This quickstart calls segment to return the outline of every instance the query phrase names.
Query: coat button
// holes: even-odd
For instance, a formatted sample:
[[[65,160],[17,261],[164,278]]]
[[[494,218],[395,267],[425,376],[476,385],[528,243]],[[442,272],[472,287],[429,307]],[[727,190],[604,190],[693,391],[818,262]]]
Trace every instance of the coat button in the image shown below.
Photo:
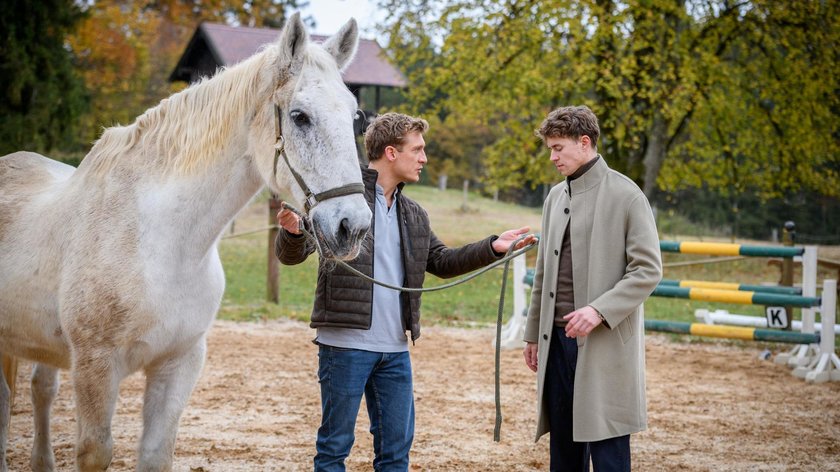
[[[547,334],[543,334],[543,339],[546,340],[548,339],[548,335]]]
[[[559,251],[555,249],[554,252],[555,255],[559,255]]]
[[[553,298],[554,297],[554,293],[552,292],[549,293],[550,298]]]
[[[569,208],[565,208],[564,211],[565,214],[569,214],[570,211]]]

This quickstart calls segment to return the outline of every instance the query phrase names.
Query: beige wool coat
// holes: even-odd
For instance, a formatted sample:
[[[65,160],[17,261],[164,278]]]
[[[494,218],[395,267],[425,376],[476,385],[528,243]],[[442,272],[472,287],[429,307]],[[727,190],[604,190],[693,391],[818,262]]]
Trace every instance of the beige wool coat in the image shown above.
[[[538,343],[537,427],[536,440],[549,431],[548,415],[543,399],[546,370],[554,318],[554,298],[559,266],[559,255],[566,226],[570,224],[575,309],[590,305],[603,315],[609,327],[601,323],[587,336],[577,338],[578,349],[573,402],[573,439],[579,442],[591,442],[638,432],[646,428],[647,421],[645,388],[643,302],[648,298],[660,280],[662,275],[659,241],[652,211],[644,194],[632,180],[612,170],[601,157],[590,169],[576,179],[556,185],[551,191],[544,205],[542,220],[542,236],[538,251],[534,283],[524,337],[527,342]]]

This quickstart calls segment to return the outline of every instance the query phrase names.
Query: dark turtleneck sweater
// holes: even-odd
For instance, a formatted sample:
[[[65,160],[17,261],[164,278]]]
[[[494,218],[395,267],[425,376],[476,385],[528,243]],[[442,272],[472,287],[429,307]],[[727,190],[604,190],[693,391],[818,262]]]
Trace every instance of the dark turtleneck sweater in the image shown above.
[[[562,317],[575,310],[573,280],[573,273],[570,228],[572,222],[570,218],[565,230],[559,256],[559,265],[557,281],[557,285],[555,291],[555,302],[554,325],[560,327],[564,326],[568,323]],[[571,191],[570,182],[587,172],[599,159],[599,154],[582,166],[566,179],[567,187],[567,191],[571,200]]]

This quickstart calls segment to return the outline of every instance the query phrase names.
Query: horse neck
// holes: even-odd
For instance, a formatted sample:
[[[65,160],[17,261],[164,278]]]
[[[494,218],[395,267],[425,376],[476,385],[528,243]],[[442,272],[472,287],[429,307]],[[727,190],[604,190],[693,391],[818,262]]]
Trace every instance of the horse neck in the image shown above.
[[[214,161],[203,174],[170,179],[158,188],[162,195],[171,197],[168,202],[155,203],[151,209],[160,225],[174,225],[171,242],[182,246],[179,252],[201,258],[214,247],[225,228],[237,214],[262,188],[263,182],[253,167],[250,157],[239,154],[231,155]]]
[[[271,92],[260,75],[262,57],[257,56],[165,100],[159,106],[149,110],[131,126],[109,130],[91,152],[88,166],[80,166],[81,174],[112,182],[109,198],[117,198],[129,185],[137,189],[133,198],[141,218],[160,243],[169,246],[171,250],[191,258],[204,256],[215,244],[225,227],[259,190],[263,184],[256,167],[249,131],[254,125],[269,128],[268,124],[253,118]],[[128,203],[126,207],[130,209],[135,205]]]

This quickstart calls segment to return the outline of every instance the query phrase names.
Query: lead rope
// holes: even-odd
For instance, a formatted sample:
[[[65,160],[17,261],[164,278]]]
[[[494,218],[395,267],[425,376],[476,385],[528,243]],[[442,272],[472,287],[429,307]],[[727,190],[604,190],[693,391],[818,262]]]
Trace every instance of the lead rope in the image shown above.
[[[506,259],[503,271],[499,305],[497,316],[496,331],[495,354],[495,372],[494,376],[495,384],[495,413],[494,442],[500,442],[500,433],[502,420],[500,390],[500,361],[501,339],[502,321],[503,317],[507,278],[509,267],[510,259]],[[512,316],[518,316],[515,312]],[[511,247],[515,247],[515,242]],[[511,252],[509,248],[508,254]]]
[[[516,244],[528,235],[521,236],[511,244],[505,255],[500,259],[471,274],[452,282],[429,288],[411,288],[391,285],[377,280],[364,274],[343,261],[335,259],[331,259],[352,273],[372,283],[395,290],[407,292],[431,292],[453,287],[466,282],[504,263],[499,305],[497,316],[496,329],[495,358],[495,414],[494,441],[499,443],[502,420],[500,390],[500,362],[501,334],[507,278],[509,270],[510,260],[534,248],[539,242],[530,244],[514,251]],[[318,253],[324,258],[318,239],[307,229],[305,222],[306,218],[296,209],[284,201],[282,207],[296,213],[300,219],[300,231],[314,242]]]
[[[305,217],[295,208],[284,202],[282,207],[296,213],[301,219],[301,223],[300,230],[302,234],[314,241],[318,253],[323,257],[337,263],[345,269],[363,279],[380,286],[395,290],[407,292],[429,292],[441,290],[453,287],[466,282],[502,264],[508,263],[512,259],[534,248],[539,243],[533,243],[523,247],[518,250],[511,252],[512,248],[528,235],[523,235],[512,243],[506,255],[481,269],[457,280],[434,287],[422,288],[412,288],[392,285],[384,282],[379,281],[361,272],[343,261],[335,259],[327,258],[323,255],[318,239],[312,234],[304,223]]]

